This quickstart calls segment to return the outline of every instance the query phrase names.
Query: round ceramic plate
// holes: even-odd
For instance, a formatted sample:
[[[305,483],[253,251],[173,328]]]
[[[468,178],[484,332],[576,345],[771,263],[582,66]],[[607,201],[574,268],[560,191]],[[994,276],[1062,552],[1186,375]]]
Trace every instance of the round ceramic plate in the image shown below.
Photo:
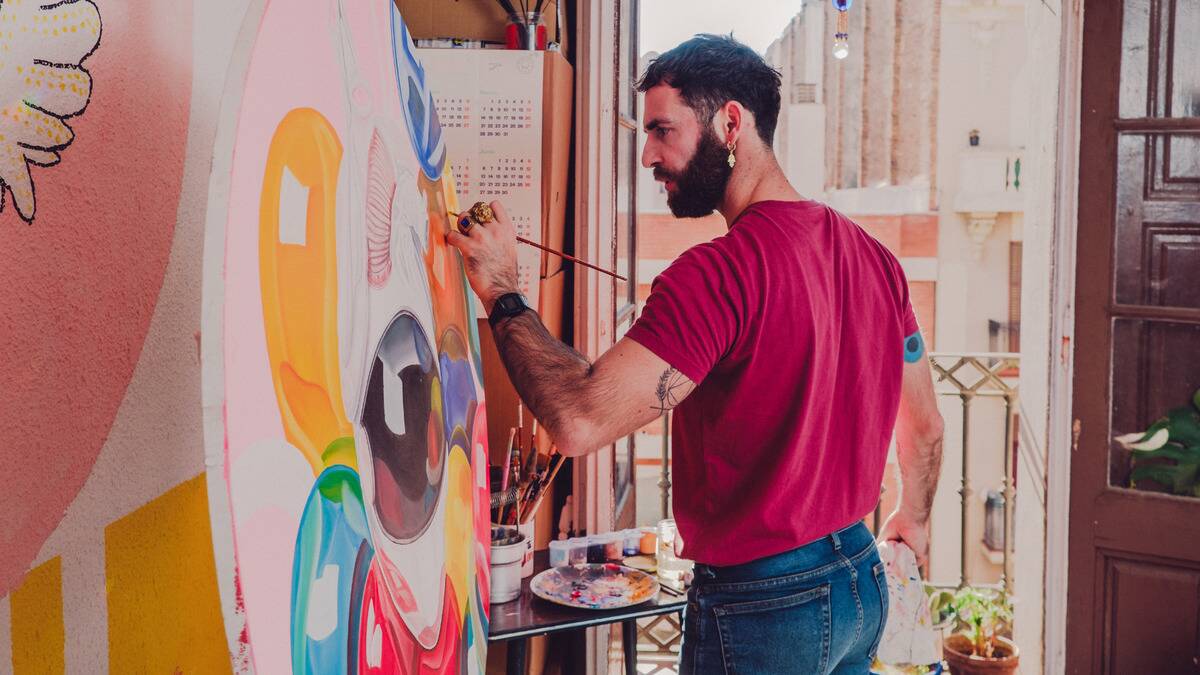
[[[651,556],[641,555],[624,558],[623,562],[625,566],[635,569],[654,574],[657,570],[656,559]]]
[[[586,564],[551,568],[538,574],[531,580],[530,587],[535,595],[550,602],[572,607],[601,610],[615,609],[639,604],[653,598],[660,588],[656,577],[641,571],[615,564]]]

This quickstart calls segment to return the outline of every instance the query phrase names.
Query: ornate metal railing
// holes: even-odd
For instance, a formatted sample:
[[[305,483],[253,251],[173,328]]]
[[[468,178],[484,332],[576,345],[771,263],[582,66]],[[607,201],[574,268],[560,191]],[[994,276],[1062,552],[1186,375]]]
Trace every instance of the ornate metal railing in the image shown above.
[[[1018,407],[1018,394],[1016,377],[1019,366],[1019,355],[1011,353],[949,354],[935,353],[929,356],[935,376],[935,389],[940,397],[957,397],[961,403],[961,431],[960,446],[962,466],[959,491],[961,514],[960,587],[971,583],[969,562],[970,540],[968,534],[971,517],[970,499],[973,494],[971,479],[971,436],[973,404],[980,398],[1001,398],[1004,405],[1002,458],[1003,462],[1003,532],[1001,584],[1011,592],[1012,584],[1013,513],[1014,498],[1013,463],[1013,436],[1015,415]]]

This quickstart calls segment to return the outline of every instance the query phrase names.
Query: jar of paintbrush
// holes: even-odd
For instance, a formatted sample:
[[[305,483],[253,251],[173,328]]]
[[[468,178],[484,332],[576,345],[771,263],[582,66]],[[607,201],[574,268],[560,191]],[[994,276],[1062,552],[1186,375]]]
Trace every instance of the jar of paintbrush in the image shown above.
[[[543,436],[539,450],[538,420],[534,419],[531,433],[526,437],[524,422],[524,404],[519,402],[517,412],[518,426],[510,429],[503,461],[499,466],[492,467],[493,486],[492,499],[492,521],[494,525],[512,527],[525,536],[527,549],[522,561],[522,578],[530,576],[533,571],[533,552],[536,515],[543,501],[552,490],[553,482],[565,459],[551,443],[545,452],[547,438]]]
[[[547,45],[547,31],[543,21],[542,9],[546,5],[545,0],[519,0],[519,7],[511,0],[497,0],[500,5],[506,12],[509,18],[509,22],[506,28],[506,45],[507,49],[528,50],[545,50]]]

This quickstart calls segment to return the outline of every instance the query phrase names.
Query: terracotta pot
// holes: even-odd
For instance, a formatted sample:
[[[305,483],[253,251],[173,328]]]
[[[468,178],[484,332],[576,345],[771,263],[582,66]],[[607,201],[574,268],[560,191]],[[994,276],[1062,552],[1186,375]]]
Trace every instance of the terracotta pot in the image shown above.
[[[1007,639],[999,636],[995,638],[995,657],[989,658],[973,656],[970,640],[965,635],[955,634],[946,639],[944,646],[944,657],[954,675],[1008,675],[1017,673],[1019,660],[1019,651],[1014,643]]]

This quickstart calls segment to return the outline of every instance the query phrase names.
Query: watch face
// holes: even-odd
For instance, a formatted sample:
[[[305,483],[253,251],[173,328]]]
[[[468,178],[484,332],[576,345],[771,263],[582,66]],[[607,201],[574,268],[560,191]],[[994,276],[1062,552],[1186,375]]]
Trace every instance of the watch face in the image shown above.
[[[507,314],[514,313],[521,311],[528,306],[523,295],[509,294],[504,296],[499,300],[498,304],[501,311]]]

